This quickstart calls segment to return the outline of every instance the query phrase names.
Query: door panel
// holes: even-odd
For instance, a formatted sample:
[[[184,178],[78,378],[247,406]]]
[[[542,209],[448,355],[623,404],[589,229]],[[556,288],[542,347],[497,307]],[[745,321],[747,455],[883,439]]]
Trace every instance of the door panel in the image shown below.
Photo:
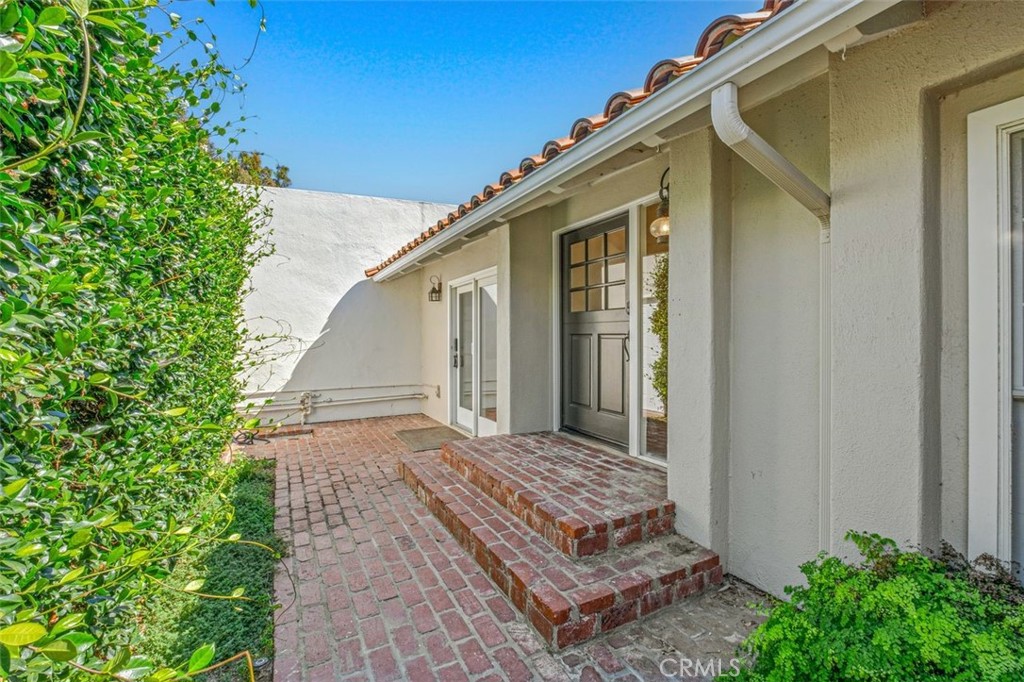
[[[572,334],[569,348],[570,358],[569,362],[570,372],[569,382],[570,390],[570,400],[573,405],[589,408],[591,404],[591,379],[592,373],[591,350],[591,338],[589,334]]]
[[[627,216],[619,216],[563,236],[561,244],[561,283],[563,375],[562,396],[562,426],[617,443],[627,444],[629,434],[628,404],[628,335]]]
[[[619,415],[625,415],[625,369],[626,363],[623,350],[627,337],[620,334],[602,334],[598,336],[599,350],[599,398],[598,411]]]
[[[479,338],[479,392],[477,416],[477,435],[494,435],[497,429],[497,283],[492,280],[486,282],[480,281],[478,289]]]

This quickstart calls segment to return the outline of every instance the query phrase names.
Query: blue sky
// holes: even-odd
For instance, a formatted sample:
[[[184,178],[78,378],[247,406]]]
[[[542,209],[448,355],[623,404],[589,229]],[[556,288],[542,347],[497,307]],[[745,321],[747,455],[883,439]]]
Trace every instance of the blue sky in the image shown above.
[[[607,98],[617,90],[641,86],[649,67],[663,58],[690,54],[703,28],[718,15],[757,9],[759,0],[664,2],[531,2],[425,3],[265,1],[267,32],[261,35],[254,59],[240,72],[248,86],[244,96],[224,108],[228,115],[243,113],[251,118],[240,148],[257,150],[290,167],[294,188],[460,203],[528,155],[538,152],[546,140],[566,135],[574,119],[601,111]],[[214,8],[203,2],[172,2],[171,9],[185,17],[201,16],[217,35],[219,48],[228,64],[240,65],[251,50],[260,15],[241,0],[221,1]]]

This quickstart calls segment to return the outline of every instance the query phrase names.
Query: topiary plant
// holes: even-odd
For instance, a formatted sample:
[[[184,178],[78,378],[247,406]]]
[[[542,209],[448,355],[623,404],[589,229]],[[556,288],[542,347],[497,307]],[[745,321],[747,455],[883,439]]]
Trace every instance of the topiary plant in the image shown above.
[[[964,572],[917,551],[901,551],[894,541],[875,535],[848,533],[864,557],[864,562],[855,565],[824,555],[801,566],[808,585],[785,588],[791,600],[774,606],[768,618],[745,642],[754,662],[739,672],[738,679],[748,682],[798,682],[870,680],[874,682],[903,681],[1019,682],[1024,676],[1024,606],[1018,601],[983,592]]]

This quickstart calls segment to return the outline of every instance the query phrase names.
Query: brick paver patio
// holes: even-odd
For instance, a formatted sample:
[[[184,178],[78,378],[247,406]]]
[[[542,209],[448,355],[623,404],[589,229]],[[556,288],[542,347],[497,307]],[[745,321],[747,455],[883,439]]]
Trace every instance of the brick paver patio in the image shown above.
[[[277,458],[277,528],[292,549],[275,581],[276,599],[283,605],[277,616],[275,680],[488,680],[711,679],[708,666],[727,671],[739,643],[758,618],[746,605],[764,597],[745,584],[727,578],[721,587],[569,649],[552,654],[521,615],[398,477],[398,456],[409,451],[392,433],[397,430],[437,425],[423,415],[316,424],[312,434],[275,438],[245,448],[251,456]]]

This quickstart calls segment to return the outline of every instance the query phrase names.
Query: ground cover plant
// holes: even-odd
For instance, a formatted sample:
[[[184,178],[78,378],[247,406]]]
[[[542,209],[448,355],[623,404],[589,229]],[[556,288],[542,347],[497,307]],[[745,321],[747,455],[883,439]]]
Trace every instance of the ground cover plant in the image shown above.
[[[936,556],[899,549],[894,541],[875,535],[850,533],[847,537],[857,545],[865,560],[855,564],[824,556],[801,567],[808,585],[786,588],[790,601],[777,603],[764,623],[746,640],[754,663],[741,671],[738,679],[750,682],[816,681],[1017,682],[1024,678],[1024,592],[1006,568],[986,558],[972,564],[948,549]]]
[[[235,653],[201,645],[161,667],[138,648],[141,618],[153,596],[202,594],[247,605],[242,585],[175,584],[171,572],[176,560],[211,546],[238,543],[231,526],[240,522],[227,495],[231,479],[218,460],[235,425],[242,343],[241,304],[249,269],[259,254],[261,216],[255,194],[237,189],[212,141],[231,134],[215,117],[224,94],[239,87],[199,24],[182,25],[174,15],[163,16],[171,31],[153,32],[146,16],[161,10],[145,0],[0,0],[0,677],[20,680],[73,678],[176,680]],[[170,59],[179,39],[192,44],[182,64]]]

